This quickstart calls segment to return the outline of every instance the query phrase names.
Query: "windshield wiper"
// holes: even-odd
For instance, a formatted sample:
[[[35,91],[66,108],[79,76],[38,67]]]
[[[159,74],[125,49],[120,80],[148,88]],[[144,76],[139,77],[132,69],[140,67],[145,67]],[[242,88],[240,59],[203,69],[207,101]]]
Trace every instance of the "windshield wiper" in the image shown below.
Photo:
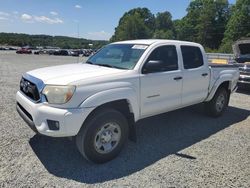
[[[94,64],[97,65],[107,67],[112,68],[123,69],[127,69],[125,68],[116,66],[107,64]]]
[[[112,68],[123,69],[127,69],[125,68],[116,66],[107,64],[103,64],[99,63],[98,65],[98,63],[94,63],[90,61],[84,62],[87,64],[95,65],[107,67]]]
[[[94,64],[94,63],[90,61],[88,61],[84,63],[88,64]]]

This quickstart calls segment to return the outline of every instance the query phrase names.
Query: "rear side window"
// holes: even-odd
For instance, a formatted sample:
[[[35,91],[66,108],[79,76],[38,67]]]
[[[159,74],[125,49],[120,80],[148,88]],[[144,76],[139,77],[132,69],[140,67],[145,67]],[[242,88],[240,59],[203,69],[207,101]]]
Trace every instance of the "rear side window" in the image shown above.
[[[203,57],[201,51],[199,47],[189,46],[181,46],[182,55],[183,59],[184,68],[186,69],[190,69],[197,68],[203,65],[204,64],[203,59]]]

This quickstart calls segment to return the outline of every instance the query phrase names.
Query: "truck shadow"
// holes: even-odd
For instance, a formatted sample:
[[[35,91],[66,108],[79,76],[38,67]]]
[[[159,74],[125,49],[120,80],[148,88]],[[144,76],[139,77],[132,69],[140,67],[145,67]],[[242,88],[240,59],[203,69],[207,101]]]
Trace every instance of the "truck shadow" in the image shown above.
[[[119,156],[115,159],[105,164],[99,165],[88,162],[84,160],[76,148],[73,142],[66,138],[50,138],[36,135],[30,139],[30,145],[37,156],[48,172],[56,176],[90,184],[103,182],[124,177],[139,171],[164,158],[170,155],[174,155],[191,160],[198,160],[200,156],[191,156],[181,153],[180,151],[206,138],[230,126],[234,126],[235,123],[245,120],[250,114],[250,110],[241,109],[230,106],[222,117],[216,119],[208,117],[203,113],[203,109],[201,105],[197,105],[195,106],[186,108],[172,112],[167,113],[154,117],[145,119],[139,122],[137,127],[138,139],[137,143],[129,142]]]

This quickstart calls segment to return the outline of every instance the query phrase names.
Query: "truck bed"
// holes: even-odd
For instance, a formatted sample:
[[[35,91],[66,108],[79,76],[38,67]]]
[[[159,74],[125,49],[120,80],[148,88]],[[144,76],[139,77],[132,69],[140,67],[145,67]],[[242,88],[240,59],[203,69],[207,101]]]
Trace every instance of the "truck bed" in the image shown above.
[[[213,68],[217,68],[215,67],[222,68],[237,68],[239,67],[235,64],[223,64],[209,63],[209,66]]]
[[[216,84],[217,80],[223,79],[223,77],[230,77],[232,81],[233,80],[238,80],[239,76],[238,66],[235,64],[216,64],[210,63],[209,65],[211,77],[210,78],[209,93],[211,92],[213,87],[215,86],[216,88]],[[232,87],[231,89],[233,89]]]

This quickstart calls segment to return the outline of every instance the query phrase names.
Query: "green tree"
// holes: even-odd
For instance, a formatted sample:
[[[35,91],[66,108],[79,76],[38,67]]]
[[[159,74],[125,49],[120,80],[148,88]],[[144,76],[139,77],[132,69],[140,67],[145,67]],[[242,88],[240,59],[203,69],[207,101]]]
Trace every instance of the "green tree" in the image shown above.
[[[202,44],[206,47],[213,49],[217,49],[221,43],[225,29],[226,24],[230,14],[228,0],[193,0],[189,5],[187,9],[187,15],[182,19],[174,22],[175,27],[176,31],[176,35],[178,39],[192,41],[197,42]]]
[[[172,19],[171,13],[167,11],[166,11],[162,13],[157,13],[155,20],[155,31],[153,37],[153,38],[166,39],[172,39],[176,38],[174,36],[175,30],[174,32],[174,27]]]
[[[233,42],[241,38],[248,37],[250,37],[250,0],[237,0],[235,5],[232,8],[232,15],[230,19],[227,24],[225,33],[224,34],[224,38],[221,46],[220,49],[221,52],[231,52],[232,50],[232,46]]]
[[[174,34],[172,30],[156,30],[154,34],[153,38],[158,39],[174,39]]]
[[[162,30],[167,29],[173,29],[173,27],[172,16],[170,12],[166,11],[162,13],[157,13],[155,20],[155,25],[156,29]]]
[[[131,11],[125,13],[119,21],[118,25],[115,29],[115,34],[112,36],[111,41],[127,40],[131,39],[135,39],[152,38],[154,30],[155,24],[155,19],[153,14],[146,8],[136,8],[136,9],[129,10]]]
[[[56,46],[62,48],[85,48],[89,47],[88,44],[91,43],[93,44],[93,48],[99,48],[104,45],[107,44],[107,41],[98,41],[82,39],[75,38],[71,37],[59,36],[39,35],[29,35],[25,34],[9,33],[0,33],[0,45],[8,45],[19,46],[23,46],[27,45],[35,47],[38,46]]]

